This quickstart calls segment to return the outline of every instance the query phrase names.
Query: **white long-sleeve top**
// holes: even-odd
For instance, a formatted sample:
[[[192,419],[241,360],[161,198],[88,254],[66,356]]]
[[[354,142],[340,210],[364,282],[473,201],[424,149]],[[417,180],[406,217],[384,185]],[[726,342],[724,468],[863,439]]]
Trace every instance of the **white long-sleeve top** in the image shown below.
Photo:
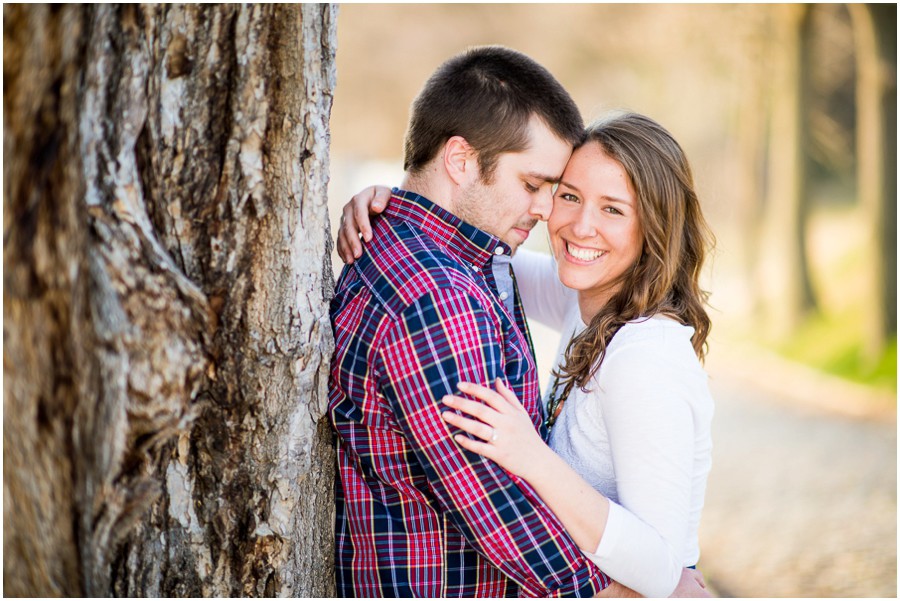
[[[695,565],[699,558],[698,529],[711,462],[711,426],[714,404],[708,389],[707,377],[690,343],[694,330],[661,315],[628,323],[617,332],[607,348],[606,357],[585,391],[574,385],[552,431],[549,445],[587,481],[611,501],[608,521],[597,550],[584,553],[613,579],[647,597],[668,597],[676,588],[683,567]],[[569,340],[586,328],[579,311],[576,292],[565,287],[557,278],[555,262],[550,255],[520,249],[512,260],[526,315],[563,333],[555,365],[559,366]]]

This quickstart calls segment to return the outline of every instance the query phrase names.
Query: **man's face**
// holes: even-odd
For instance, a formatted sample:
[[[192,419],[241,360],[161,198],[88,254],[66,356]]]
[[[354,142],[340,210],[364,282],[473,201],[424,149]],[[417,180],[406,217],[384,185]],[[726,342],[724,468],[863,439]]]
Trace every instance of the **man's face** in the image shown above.
[[[572,151],[572,145],[556,136],[538,117],[532,117],[529,127],[529,143],[524,151],[500,154],[490,182],[485,184],[479,177],[463,189],[456,203],[454,212],[463,220],[495,236],[515,250],[527,237],[538,220],[547,220],[553,205],[553,185],[559,180]]]

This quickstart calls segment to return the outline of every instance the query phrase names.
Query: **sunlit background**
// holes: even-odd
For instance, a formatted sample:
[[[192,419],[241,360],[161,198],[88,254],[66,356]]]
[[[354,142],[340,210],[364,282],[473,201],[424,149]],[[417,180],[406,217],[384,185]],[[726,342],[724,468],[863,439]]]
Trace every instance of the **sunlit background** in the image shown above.
[[[402,143],[410,103],[430,73],[445,59],[471,45],[504,44],[528,54],[550,69],[572,94],[588,122],[612,109],[630,109],[658,119],[681,143],[691,160],[704,211],[718,238],[704,281],[711,294],[713,329],[707,366],[717,403],[714,460],[703,523],[701,568],[721,596],[896,596],[897,551],[896,515],[896,272],[896,7],[831,4],[782,5],[476,4],[344,4],[338,16],[337,84],[332,119],[330,206],[333,232],[339,208],[353,193],[372,183],[398,184],[402,175]],[[536,324],[533,333],[544,383],[556,350],[557,336]],[[529,246],[546,247],[545,234],[530,237]]]

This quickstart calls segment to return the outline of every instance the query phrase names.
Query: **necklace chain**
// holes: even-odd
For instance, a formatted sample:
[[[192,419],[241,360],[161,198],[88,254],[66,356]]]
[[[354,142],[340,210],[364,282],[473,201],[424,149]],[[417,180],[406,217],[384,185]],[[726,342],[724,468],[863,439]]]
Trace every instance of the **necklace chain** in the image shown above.
[[[559,385],[559,378],[555,376],[548,399],[547,406],[547,412],[544,424],[548,432],[552,429],[556,422],[565,402],[570,393],[575,379],[569,379],[564,388],[561,395],[557,396],[557,392]]]

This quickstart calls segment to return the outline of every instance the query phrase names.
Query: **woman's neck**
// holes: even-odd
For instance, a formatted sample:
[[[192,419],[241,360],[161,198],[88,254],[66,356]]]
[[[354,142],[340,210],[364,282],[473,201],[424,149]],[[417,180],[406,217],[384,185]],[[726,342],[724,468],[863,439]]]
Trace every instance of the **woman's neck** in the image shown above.
[[[581,317],[585,324],[590,324],[591,320],[596,316],[609,301],[614,291],[578,291],[578,301]]]

